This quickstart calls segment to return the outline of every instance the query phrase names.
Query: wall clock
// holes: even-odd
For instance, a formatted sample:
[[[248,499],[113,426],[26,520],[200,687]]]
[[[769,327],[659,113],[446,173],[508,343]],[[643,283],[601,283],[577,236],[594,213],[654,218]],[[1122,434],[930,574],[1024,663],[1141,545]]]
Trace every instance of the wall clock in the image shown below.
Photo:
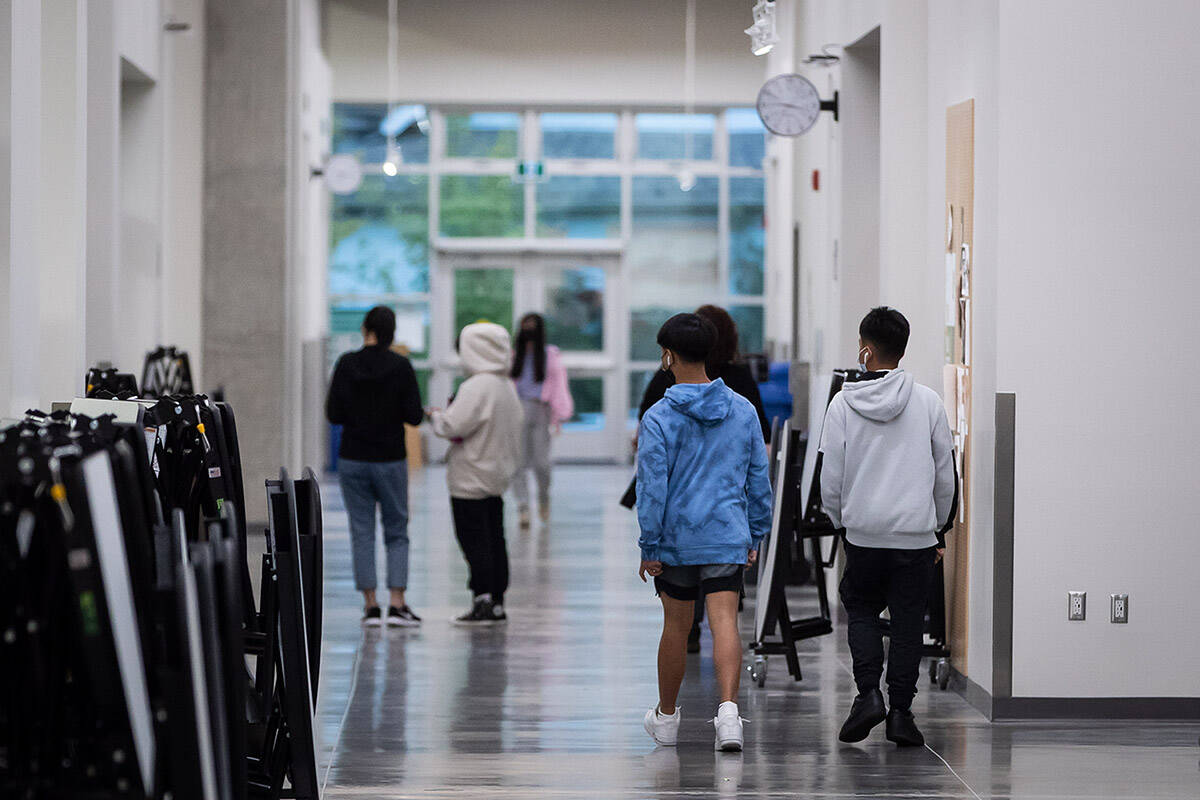
[[[795,73],[778,75],[768,80],[759,91],[756,103],[757,112],[766,128],[775,135],[792,137],[804,134],[814,126],[821,111],[832,111],[836,122],[838,118],[838,95],[836,91],[832,100],[822,100],[815,86],[804,76]]]

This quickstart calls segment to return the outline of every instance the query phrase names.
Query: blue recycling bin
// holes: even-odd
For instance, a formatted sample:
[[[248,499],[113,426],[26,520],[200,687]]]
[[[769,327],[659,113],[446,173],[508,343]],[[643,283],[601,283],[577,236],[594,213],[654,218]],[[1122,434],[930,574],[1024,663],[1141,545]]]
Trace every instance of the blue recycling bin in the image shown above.
[[[781,424],[786,420],[791,418],[793,411],[793,399],[789,386],[789,375],[790,363],[785,361],[777,361],[769,364],[767,381],[759,384],[760,393],[768,422],[773,424],[777,418]]]

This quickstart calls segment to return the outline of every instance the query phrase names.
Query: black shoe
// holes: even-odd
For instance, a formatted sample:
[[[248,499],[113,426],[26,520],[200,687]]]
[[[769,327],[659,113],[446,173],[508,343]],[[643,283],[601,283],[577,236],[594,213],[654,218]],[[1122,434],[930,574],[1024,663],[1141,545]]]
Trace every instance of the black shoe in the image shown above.
[[[701,652],[701,630],[699,624],[694,624],[690,630],[687,642],[687,653],[692,654]]]
[[[873,728],[888,717],[882,694],[879,689],[874,689],[858,695],[855,699],[850,713],[840,731],[839,738],[842,742],[855,743],[864,740]]]
[[[506,621],[507,617],[503,605],[494,603],[490,600],[476,600],[470,611],[456,618],[454,622],[461,625],[490,625]]]
[[[400,608],[394,606],[390,606],[388,612],[386,622],[389,627],[419,627],[421,623],[421,618],[416,615],[407,605]]]
[[[910,710],[906,710],[893,708],[887,715],[886,726],[886,738],[901,747],[919,747],[925,744],[923,735],[916,725],[914,716]]]
[[[379,627],[382,623],[382,612],[380,606],[373,606],[366,609],[362,619],[362,623],[364,627]]]

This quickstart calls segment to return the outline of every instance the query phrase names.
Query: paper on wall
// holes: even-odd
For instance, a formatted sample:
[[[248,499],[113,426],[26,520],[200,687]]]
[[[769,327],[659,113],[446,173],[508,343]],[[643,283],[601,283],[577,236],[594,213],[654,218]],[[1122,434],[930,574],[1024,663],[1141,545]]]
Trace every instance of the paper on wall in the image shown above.
[[[945,345],[946,361],[952,363],[956,360],[954,346],[958,317],[957,259],[954,253],[947,253],[945,257],[945,324],[946,328]]]
[[[953,432],[957,430],[957,406],[958,402],[957,381],[957,367],[952,364],[946,364],[943,369],[943,388],[942,397],[947,420]]]

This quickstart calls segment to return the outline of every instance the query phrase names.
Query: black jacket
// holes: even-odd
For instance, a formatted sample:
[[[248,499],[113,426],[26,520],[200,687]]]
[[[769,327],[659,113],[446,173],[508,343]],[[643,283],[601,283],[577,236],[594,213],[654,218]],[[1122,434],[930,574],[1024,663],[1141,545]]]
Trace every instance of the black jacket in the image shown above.
[[[372,346],[341,355],[335,367],[326,404],[326,415],[329,422],[344,426],[338,456],[345,459],[378,462],[403,460],[406,456],[404,424],[418,425],[423,417],[422,400],[414,371],[408,359],[382,346]]]
[[[711,379],[721,378],[729,388],[751,402],[757,413],[765,442],[770,442],[771,428],[764,411],[758,386],[745,364],[729,363],[720,368],[715,375],[709,375]],[[676,383],[674,377],[670,372],[658,370],[646,388],[639,411],[638,417],[639,421],[648,410],[664,396],[668,388]]]

